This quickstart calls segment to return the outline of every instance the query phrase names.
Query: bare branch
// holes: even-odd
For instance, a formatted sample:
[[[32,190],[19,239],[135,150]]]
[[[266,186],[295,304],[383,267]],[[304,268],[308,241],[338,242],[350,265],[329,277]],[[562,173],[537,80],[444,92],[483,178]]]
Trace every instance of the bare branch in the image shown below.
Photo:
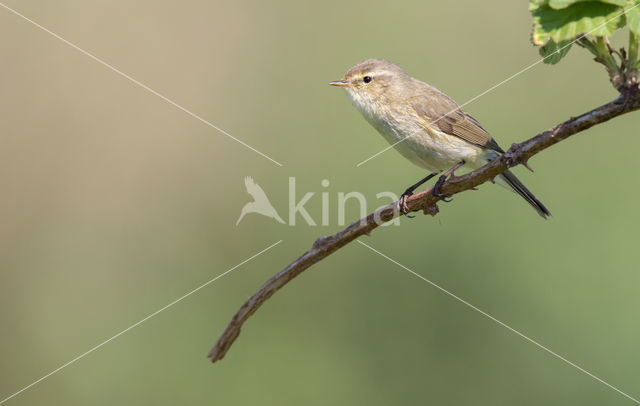
[[[543,150],[579,132],[623,114],[640,109],[640,90],[634,88],[613,101],[581,115],[570,119],[519,144],[515,144],[503,155],[471,173],[450,179],[439,188],[442,194],[450,196],[475,187],[492,179],[510,167],[520,164],[526,165],[529,158]],[[269,280],[240,307],[208,355],[214,363],[223,358],[239,334],[243,323],[275,292],[312,265],[321,260],[362,235],[368,235],[381,224],[391,220],[399,215],[398,202],[395,202],[350,225],[343,230],[331,236],[319,238],[310,249]],[[438,199],[429,189],[411,196],[406,202],[410,212],[421,210],[426,214],[436,215],[438,211],[437,205]]]

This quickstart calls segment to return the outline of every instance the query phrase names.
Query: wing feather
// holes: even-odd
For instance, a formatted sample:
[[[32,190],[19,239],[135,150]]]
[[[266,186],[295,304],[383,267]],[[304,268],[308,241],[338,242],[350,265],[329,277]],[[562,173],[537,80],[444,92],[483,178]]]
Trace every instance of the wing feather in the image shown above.
[[[456,136],[470,143],[502,153],[504,152],[497,143],[481,125],[472,116],[460,109],[458,105],[445,94],[433,88],[428,92],[423,92],[421,95],[413,97],[411,100],[412,107],[419,116],[436,127],[444,133]]]

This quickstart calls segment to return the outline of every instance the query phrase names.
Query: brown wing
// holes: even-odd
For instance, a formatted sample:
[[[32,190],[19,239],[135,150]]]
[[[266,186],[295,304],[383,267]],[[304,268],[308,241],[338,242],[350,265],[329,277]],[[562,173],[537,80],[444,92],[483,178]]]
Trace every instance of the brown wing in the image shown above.
[[[470,143],[502,153],[504,152],[497,143],[481,125],[471,116],[467,113],[461,110],[457,104],[447,96],[435,89],[429,89],[429,92],[425,92],[418,96],[411,98],[412,106],[418,115],[436,127],[441,131],[451,135],[454,135]]]

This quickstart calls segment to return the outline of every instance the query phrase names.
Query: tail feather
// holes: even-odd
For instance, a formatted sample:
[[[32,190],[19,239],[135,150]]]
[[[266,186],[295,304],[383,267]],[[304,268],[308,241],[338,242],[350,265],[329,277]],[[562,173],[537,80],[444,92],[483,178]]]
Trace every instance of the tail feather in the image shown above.
[[[548,217],[552,215],[547,208],[534,196],[532,192],[527,189],[522,183],[513,173],[507,170],[500,175],[498,180],[502,180],[507,184],[504,186],[507,186],[521,196],[536,210],[541,217],[546,219]]]

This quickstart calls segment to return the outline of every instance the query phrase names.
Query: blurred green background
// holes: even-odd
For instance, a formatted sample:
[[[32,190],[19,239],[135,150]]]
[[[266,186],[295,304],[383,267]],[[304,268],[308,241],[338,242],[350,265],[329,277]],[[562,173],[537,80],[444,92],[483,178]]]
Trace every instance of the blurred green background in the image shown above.
[[[342,90],[326,86],[359,61],[373,57],[389,59],[462,103],[539,59],[529,40],[531,23],[526,2],[502,1],[315,2],[205,1],[4,1],[10,6],[284,164],[281,168],[123,78],[4,9],[0,9],[0,49],[1,53],[0,244],[0,399],[6,397],[280,239],[281,244],[5,403],[9,405],[217,404],[224,405],[278,404],[282,405],[497,404],[627,405],[631,401],[355,242],[312,268],[277,294],[250,320],[224,361],[213,365],[204,357],[235,311],[263,282],[309,247],[317,237],[337,232],[337,192],[360,191],[370,199],[372,209],[382,204],[375,193],[388,190],[399,193],[425,174],[392,150],[360,167],[355,165],[388,145],[352,108]],[[402,219],[401,226],[381,228],[363,241],[633,396],[640,396],[638,205],[637,158],[639,113],[632,113],[591,129],[540,154],[529,162],[537,172],[515,169],[555,216],[544,222],[519,198],[490,183],[440,206],[439,216]],[[584,50],[574,49],[559,66],[538,65],[465,107],[505,147],[616,97],[605,73]],[[331,193],[330,226],[309,226],[299,217],[295,228],[252,213],[234,227],[242,206],[251,200],[242,181],[252,175],[286,219],[289,176],[296,176],[298,194],[317,192],[306,208],[319,223],[322,191]],[[346,213],[350,222],[360,216],[354,204]]]

